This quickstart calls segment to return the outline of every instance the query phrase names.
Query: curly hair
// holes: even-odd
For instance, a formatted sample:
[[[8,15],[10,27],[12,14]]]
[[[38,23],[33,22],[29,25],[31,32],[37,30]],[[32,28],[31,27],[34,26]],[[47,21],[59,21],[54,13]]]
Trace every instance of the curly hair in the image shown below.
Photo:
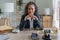
[[[33,2],[28,2],[26,6],[24,11],[27,16],[28,14],[28,6],[30,5],[34,5],[35,6],[35,10],[34,15],[37,15],[38,11],[38,9],[37,5]]]

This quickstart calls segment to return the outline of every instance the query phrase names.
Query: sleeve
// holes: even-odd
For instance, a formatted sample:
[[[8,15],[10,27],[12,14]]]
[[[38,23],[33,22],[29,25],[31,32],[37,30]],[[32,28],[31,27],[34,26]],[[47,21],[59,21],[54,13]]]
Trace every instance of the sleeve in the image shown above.
[[[22,31],[24,27],[25,22],[24,19],[24,17],[26,16],[22,15],[21,20],[19,26],[19,30]]]
[[[41,30],[43,30],[44,26],[43,28],[42,22],[42,18],[39,14],[37,17],[38,17],[38,20],[35,20],[36,24],[37,27]]]

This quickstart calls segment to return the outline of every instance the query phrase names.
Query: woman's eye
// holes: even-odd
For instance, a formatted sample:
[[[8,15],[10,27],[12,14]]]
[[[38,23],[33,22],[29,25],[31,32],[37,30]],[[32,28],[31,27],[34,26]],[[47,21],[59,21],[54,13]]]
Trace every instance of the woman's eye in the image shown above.
[[[33,10],[33,8],[28,8],[28,10]]]
[[[29,8],[28,8],[29,10],[31,9]]]

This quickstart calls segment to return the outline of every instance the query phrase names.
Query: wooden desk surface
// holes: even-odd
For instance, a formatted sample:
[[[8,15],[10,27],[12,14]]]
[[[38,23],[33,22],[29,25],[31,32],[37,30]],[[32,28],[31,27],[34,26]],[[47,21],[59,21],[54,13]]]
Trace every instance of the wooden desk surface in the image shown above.
[[[10,38],[7,40],[32,40],[30,36],[31,36],[32,32],[35,33],[37,33],[37,31],[22,31],[18,33],[10,33],[8,34]],[[52,35],[52,40],[57,40],[57,35],[55,34]],[[42,40],[42,35],[44,34],[40,34],[40,40]]]

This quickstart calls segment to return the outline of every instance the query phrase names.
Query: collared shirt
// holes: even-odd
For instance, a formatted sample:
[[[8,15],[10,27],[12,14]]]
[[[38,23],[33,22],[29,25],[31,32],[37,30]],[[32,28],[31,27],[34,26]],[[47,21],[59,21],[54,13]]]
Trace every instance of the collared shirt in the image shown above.
[[[30,28],[33,28],[33,20],[36,18],[31,19],[31,17],[26,18],[30,21]]]

